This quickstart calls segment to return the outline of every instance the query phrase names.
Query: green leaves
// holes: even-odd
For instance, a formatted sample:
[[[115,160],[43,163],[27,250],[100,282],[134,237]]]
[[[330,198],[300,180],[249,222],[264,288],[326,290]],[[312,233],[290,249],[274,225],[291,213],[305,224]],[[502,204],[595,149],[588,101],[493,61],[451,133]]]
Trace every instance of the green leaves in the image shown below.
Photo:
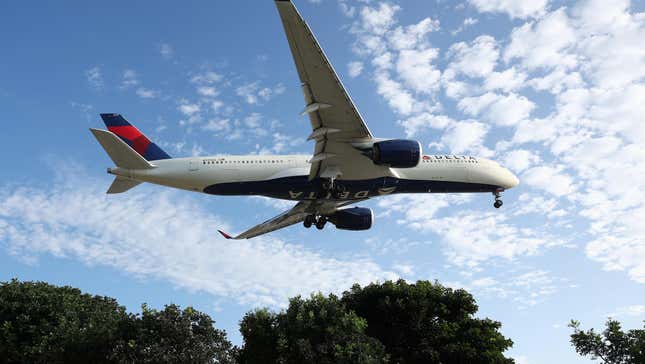
[[[411,285],[400,279],[396,282],[386,282],[382,284],[372,284],[362,288],[356,284],[350,291],[344,293],[342,299],[349,309],[366,319],[368,325],[366,333],[383,343],[392,362],[399,363],[512,363],[513,359],[503,357],[503,352],[512,346],[512,341],[499,334],[501,323],[486,319],[475,319],[474,315],[478,308],[472,296],[464,290],[453,290],[436,283],[421,281]]]
[[[645,363],[645,327],[640,330],[631,330],[628,332],[623,332],[619,322],[611,319],[606,322],[606,328],[602,334],[595,332],[593,328],[585,332],[580,329],[580,322],[572,320],[569,325],[574,331],[571,337],[571,342],[579,354],[585,356],[591,356],[594,360],[599,359],[608,364],[640,364]]]
[[[264,310],[259,310],[246,314],[240,325],[245,344],[240,353],[240,363],[383,363],[387,362],[383,346],[375,339],[365,335],[366,321],[347,309],[336,295],[326,297],[321,294],[316,294],[305,300],[299,297],[291,299],[287,310],[277,314]]]
[[[491,320],[474,318],[477,307],[471,295],[462,290],[455,291],[435,283],[420,281],[415,284],[399,281],[370,285],[362,288],[356,284],[340,298],[334,295],[324,296],[320,294],[312,295],[308,300],[297,297],[291,300],[288,309],[279,313],[272,313],[267,310],[259,310],[246,315],[240,325],[245,344],[240,353],[240,363],[301,363],[305,362],[332,363],[513,363],[512,359],[503,357],[503,352],[513,344],[499,333],[500,323]]]
[[[98,363],[126,362],[131,363],[156,363],[167,362],[200,363],[232,363],[231,345],[224,332],[214,328],[212,319],[207,315],[189,307],[182,311],[178,306],[170,305],[159,311],[143,306],[141,315],[131,315],[112,298],[82,294],[80,290],[69,287],[56,287],[40,282],[20,282],[13,280],[0,285],[0,363],[67,363],[71,362]]]
[[[472,296],[463,290],[453,290],[436,283],[420,281],[412,285],[402,281],[353,287],[341,296],[314,294],[308,298],[296,297],[290,300],[288,308],[278,313],[263,309],[248,312],[239,324],[245,345],[240,349],[232,347],[224,332],[215,328],[211,317],[190,307],[183,309],[176,305],[167,305],[161,311],[142,304],[141,315],[130,314],[112,298],[88,295],[70,287],[56,287],[43,283],[19,282],[14,280],[0,285],[0,363],[59,363],[80,362],[103,363],[273,363],[282,364],[319,363],[323,364],[442,363],[513,363],[502,354],[513,342],[499,333],[501,323],[473,317],[478,308]],[[610,353],[634,349],[621,344],[632,336],[621,333],[619,325],[612,324],[604,334],[616,349]],[[584,346],[591,352],[605,341],[594,339]]]

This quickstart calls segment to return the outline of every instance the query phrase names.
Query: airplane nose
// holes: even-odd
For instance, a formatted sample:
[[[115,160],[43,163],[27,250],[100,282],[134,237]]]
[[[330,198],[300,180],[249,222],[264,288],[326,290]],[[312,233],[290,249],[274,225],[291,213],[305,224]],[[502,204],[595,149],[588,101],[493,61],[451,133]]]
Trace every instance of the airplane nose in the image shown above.
[[[505,171],[503,179],[503,188],[508,189],[516,187],[520,182],[517,176],[516,176],[511,172],[505,169]]]

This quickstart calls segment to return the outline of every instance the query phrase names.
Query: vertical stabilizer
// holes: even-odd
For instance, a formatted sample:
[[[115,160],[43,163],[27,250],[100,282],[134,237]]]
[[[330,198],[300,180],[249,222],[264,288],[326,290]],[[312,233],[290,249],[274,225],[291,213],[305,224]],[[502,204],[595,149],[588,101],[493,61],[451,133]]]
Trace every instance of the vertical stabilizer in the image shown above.
[[[114,133],[146,160],[151,161],[167,159],[171,159],[171,157],[157,145],[149,140],[146,136],[119,114],[101,114],[101,117],[110,132]]]
[[[154,167],[132,148],[113,133],[108,131],[95,129],[90,129],[95,137],[115,164],[118,167],[131,170],[142,169],[150,169]]]

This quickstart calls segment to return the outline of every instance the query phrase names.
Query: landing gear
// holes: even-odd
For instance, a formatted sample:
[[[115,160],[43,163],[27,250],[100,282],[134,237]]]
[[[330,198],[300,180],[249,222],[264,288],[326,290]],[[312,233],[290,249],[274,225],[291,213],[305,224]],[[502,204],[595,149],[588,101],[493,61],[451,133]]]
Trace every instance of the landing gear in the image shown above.
[[[501,199],[501,192],[503,192],[503,190],[498,190],[493,193],[495,197],[494,207],[497,209],[501,208],[503,206],[503,202]]]
[[[346,190],[345,186],[339,184],[335,184],[332,189],[331,192],[332,196],[335,198],[340,198],[346,191]]]
[[[311,228],[314,224],[318,230],[323,230],[326,225],[328,221],[327,217],[323,216],[322,216],[309,215],[304,218],[303,224],[305,228]]]
[[[303,223],[304,227],[308,229],[311,228],[316,221],[316,219],[314,215],[309,215],[305,217],[305,219]]]
[[[327,218],[324,216],[319,216],[315,224],[317,229],[319,230],[323,230],[327,222]]]
[[[343,185],[335,183],[335,179],[331,178],[327,180],[325,180],[322,184],[322,186],[323,194],[326,195],[330,194],[333,198],[339,198],[343,195],[342,194],[346,192],[346,188]]]

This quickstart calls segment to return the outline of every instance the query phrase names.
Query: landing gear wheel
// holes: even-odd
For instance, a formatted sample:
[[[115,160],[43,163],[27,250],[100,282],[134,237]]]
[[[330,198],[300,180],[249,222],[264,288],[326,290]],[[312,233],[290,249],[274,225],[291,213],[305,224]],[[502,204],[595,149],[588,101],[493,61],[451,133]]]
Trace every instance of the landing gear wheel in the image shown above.
[[[501,208],[503,206],[503,202],[501,199],[501,192],[503,192],[503,189],[498,189],[500,190],[496,190],[493,194],[495,196],[495,200],[494,207],[497,209]]]
[[[312,227],[315,222],[315,218],[313,215],[310,215],[306,216],[304,221],[303,222],[304,227],[308,229]]]
[[[319,230],[323,230],[327,222],[327,218],[323,216],[320,216],[317,220],[315,224],[317,229]]]
[[[335,184],[331,191],[332,196],[335,198],[339,198],[343,195],[342,194],[346,192],[346,190],[345,186],[339,184]]]

